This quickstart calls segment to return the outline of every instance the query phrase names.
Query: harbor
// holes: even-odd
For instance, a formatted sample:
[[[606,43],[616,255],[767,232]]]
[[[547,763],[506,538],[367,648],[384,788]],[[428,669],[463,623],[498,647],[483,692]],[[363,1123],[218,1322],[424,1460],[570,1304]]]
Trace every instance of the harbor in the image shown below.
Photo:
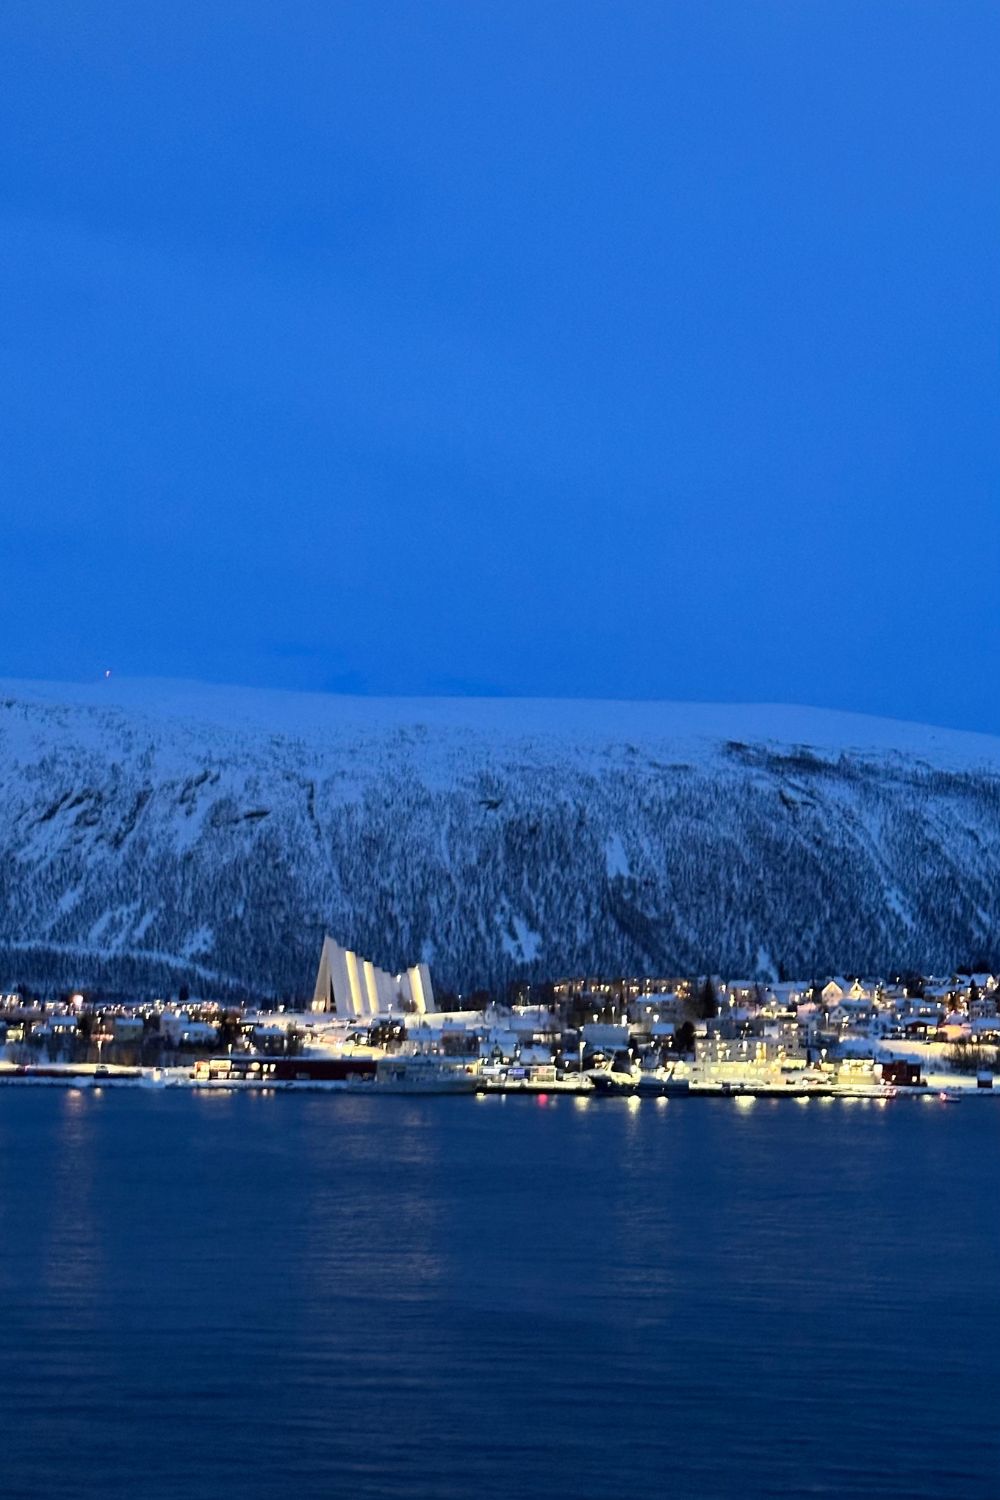
[[[272,1092],[499,1095],[664,1101],[702,1098],[795,1100],[931,1098],[943,1102],[1000,1097],[993,1083],[1000,1070],[1000,981],[989,972],[888,980],[846,977],[768,983],[706,976],[582,978],[513,986],[507,997],[437,995],[426,963],[391,974],[327,938],[323,944],[312,1002],[277,1006],[232,1005],[182,992],[175,1000],[107,1000],[78,991],[48,1000],[17,993],[0,996],[0,1086]]]
[[[419,1053],[409,1055],[359,1056],[270,1060],[222,1057],[199,1060],[193,1067],[134,1067],[103,1064],[22,1064],[0,1062],[0,1086],[84,1089],[181,1090],[280,1093],[286,1092],[427,1095],[532,1096],[540,1100],[568,1096],[582,1101],[624,1099],[628,1102],[709,1099],[726,1099],[745,1104],[758,1099],[797,1101],[867,1100],[881,1103],[904,1098],[953,1103],[968,1099],[1000,1099],[1000,1092],[960,1078],[943,1087],[925,1082],[903,1085],[877,1080],[867,1083],[820,1076],[781,1081],[761,1075],[719,1081],[692,1071],[685,1078],[665,1071],[632,1075],[601,1067],[589,1071],[536,1077],[485,1070],[478,1062],[446,1060]]]

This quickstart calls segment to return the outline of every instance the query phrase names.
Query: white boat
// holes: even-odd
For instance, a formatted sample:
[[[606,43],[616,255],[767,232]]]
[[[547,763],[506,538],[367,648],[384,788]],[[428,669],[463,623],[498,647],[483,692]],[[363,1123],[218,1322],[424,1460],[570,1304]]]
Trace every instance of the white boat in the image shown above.
[[[468,1094],[476,1092],[480,1085],[480,1062],[463,1059],[453,1061],[441,1056],[417,1053],[409,1055],[396,1055],[380,1058],[377,1065],[375,1087],[378,1091],[412,1094]]]
[[[608,1065],[587,1070],[586,1076],[595,1092],[610,1095],[631,1095],[639,1090],[639,1073],[616,1070]]]

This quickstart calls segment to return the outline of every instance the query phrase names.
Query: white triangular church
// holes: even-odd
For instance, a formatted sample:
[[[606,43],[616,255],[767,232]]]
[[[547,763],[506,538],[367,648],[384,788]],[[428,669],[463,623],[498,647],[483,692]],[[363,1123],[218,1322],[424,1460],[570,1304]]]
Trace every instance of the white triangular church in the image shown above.
[[[393,975],[344,948],[327,935],[324,939],[311,1009],[316,1012],[334,1012],[340,1017],[365,1019],[407,1011],[423,1015],[433,1009],[434,1002],[429,968],[426,963],[412,966],[402,973]]]

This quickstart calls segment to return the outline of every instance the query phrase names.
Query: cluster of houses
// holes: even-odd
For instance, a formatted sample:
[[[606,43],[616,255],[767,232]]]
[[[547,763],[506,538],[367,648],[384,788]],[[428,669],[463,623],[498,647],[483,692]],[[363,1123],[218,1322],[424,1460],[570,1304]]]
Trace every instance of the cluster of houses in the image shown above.
[[[833,976],[824,980],[765,983],[756,980],[682,979],[563,980],[549,987],[552,1014],[571,1015],[584,1041],[613,1038],[640,1059],[675,1050],[695,1059],[700,1068],[717,1075],[749,1068],[780,1070],[835,1066],[843,1073],[906,1057],[941,1068],[958,1048],[987,1068],[1000,1058],[1000,977],[986,972],[890,981],[878,978]]]
[[[298,1034],[285,1025],[208,1001],[184,1007],[161,1000],[127,1003],[91,1003],[80,992],[50,1006],[15,993],[0,993],[0,1045],[45,1047],[53,1054],[69,1056],[92,1054],[97,1060],[151,1048],[178,1053],[205,1054],[232,1044],[264,1052],[293,1050]]]
[[[751,1070],[787,1071],[836,1067],[842,1074],[903,1057],[945,1064],[957,1047],[984,1069],[1000,1061],[1000,979],[991,973],[896,980],[836,976],[820,981],[770,983],[712,978],[562,980],[510,998],[524,1003],[487,1003],[485,1009],[384,1018],[233,1010],[208,1002],[183,1007],[162,1001],[94,1006],[79,993],[52,1007],[26,1001],[20,995],[0,995],[0,1043],[41,1045],[67,1056],[122,1056],[128,1048],[208,1055],[223,1049],[291,1053],[354,1045],[393,1048],[404,1035],[434,1051],[478,1054],[486,1065],[526,1071],[584,1068],[600,1058],[623,1059],[637,1067],[692,1066],[717,1079]]]
[[[892,982],[879,979],[834,977],[820,984],[787,982],[764,986],[748,981],[730,981],[720,985],[720,1015],[732,1022],[785,1022],[792,1017],[804,1043],[823,1038],[833,1043],[853,1036],[889,1040],[907,1039],[952,1043],[978,1040],[995,1044],[1000,1038],[1000,979],[991,973],[980,973]]]
[[[405,1037],[424,1050],[480,1059],[485,1073],[540,1082],[605,1065],[639,1074],[658,1071],[711,1086],[752,1081],[862,1083],[897,1077],[909,1082],[950,1070],[949,1053],[957,1042],[970,1046],[973,1073],[1000,1062],[999,980],[989,973],[903,983],[835,977],[822,982],[764,984],[760,982],[681,978],[670,980],[567,980],[522,992],[512,1004],[488,1004],[481,1010],[405,1017]],[[375,1042],[375,1032],[334,1017],[307,1017],[304,1023],[309,1050]]]

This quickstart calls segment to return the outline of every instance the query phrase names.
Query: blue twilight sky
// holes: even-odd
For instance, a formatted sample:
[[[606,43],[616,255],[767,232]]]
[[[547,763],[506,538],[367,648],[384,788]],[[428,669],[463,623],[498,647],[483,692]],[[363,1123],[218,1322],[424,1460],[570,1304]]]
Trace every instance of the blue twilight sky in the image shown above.
[[[1000,636],[1000,9],[994,0],[398,0],[37,0],[0,9],[1,549],[4,596],[0,674],[75,679],[115,672],[368,692],[484,692],[806,702],[1000,730],[995,667]]]

